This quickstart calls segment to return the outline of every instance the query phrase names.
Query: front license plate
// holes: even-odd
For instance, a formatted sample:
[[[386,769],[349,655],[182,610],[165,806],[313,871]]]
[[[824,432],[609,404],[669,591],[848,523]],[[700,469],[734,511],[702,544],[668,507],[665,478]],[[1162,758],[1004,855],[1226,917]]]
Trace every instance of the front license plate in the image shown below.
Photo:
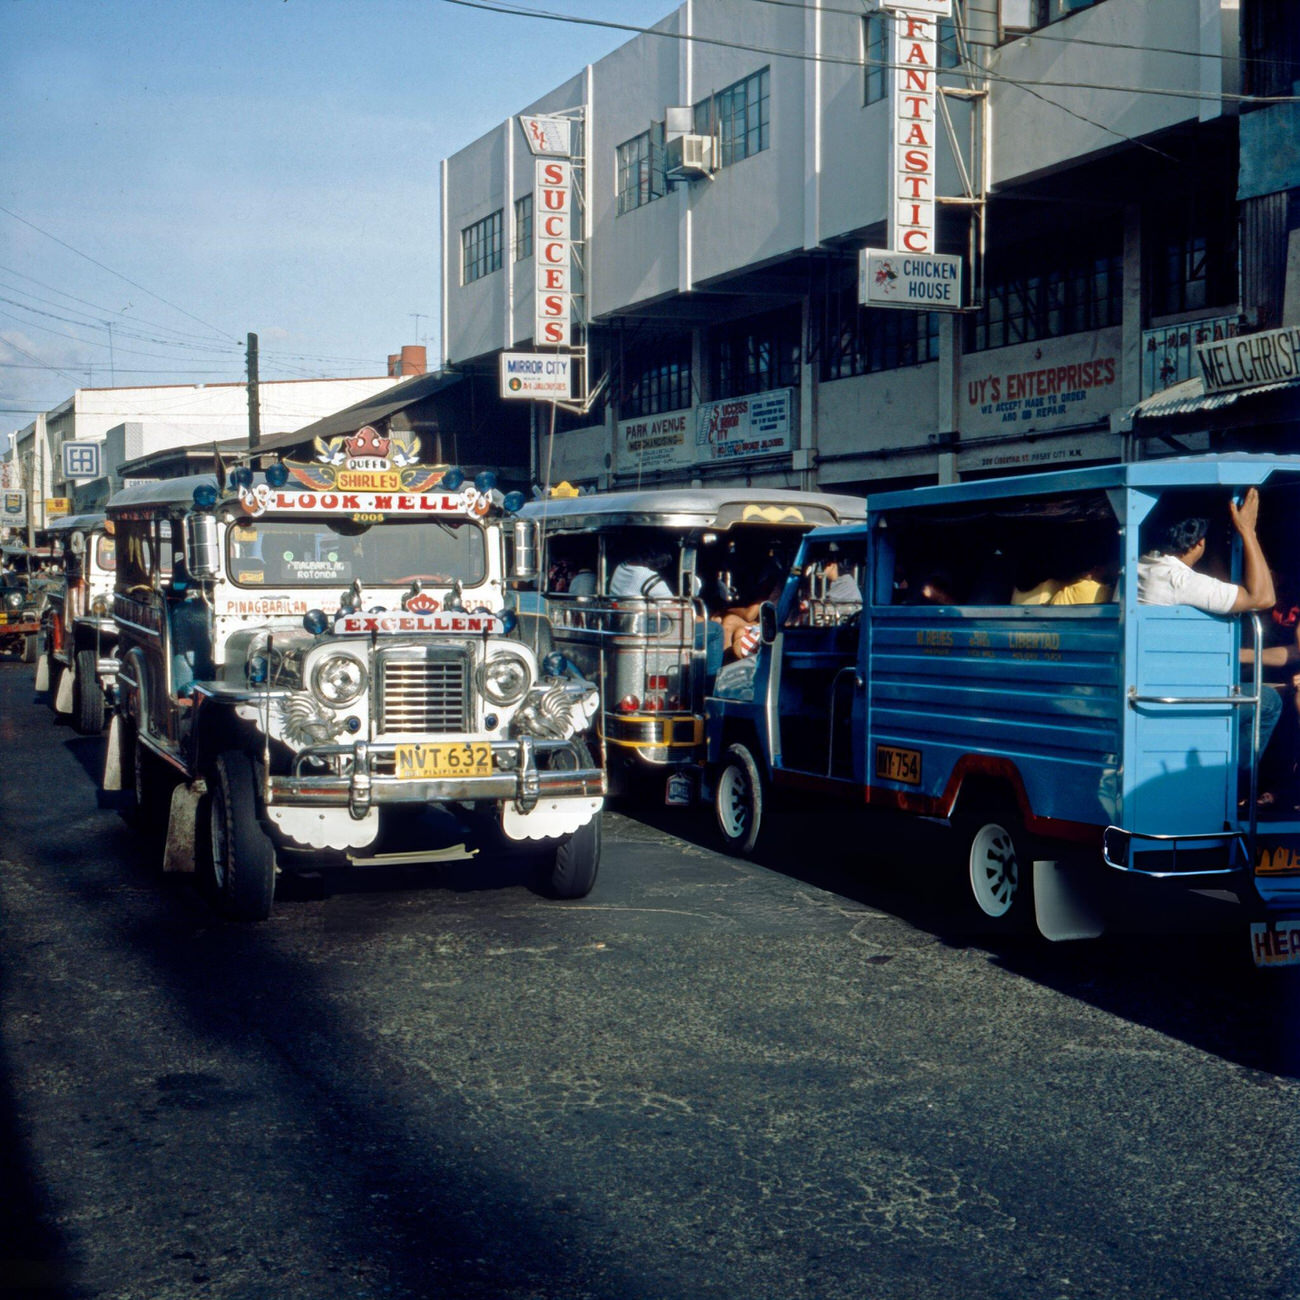
[[[490,745],[467,743],[438,743],[434,744],[400,744],[395,747],[396,778],[413,780],[468,776],[473,777],[491,776],[493,769]]]
[[[1250,940],[1255,967],[1266,968],[1300,966],[1300,919],[1271,922],[1252,922],[1250,929]]]
[[[875,773],[877,778],[894,781],[906,784],[919,785],[921,778],[921,752],[915,750],[886,745],[876,745]]]

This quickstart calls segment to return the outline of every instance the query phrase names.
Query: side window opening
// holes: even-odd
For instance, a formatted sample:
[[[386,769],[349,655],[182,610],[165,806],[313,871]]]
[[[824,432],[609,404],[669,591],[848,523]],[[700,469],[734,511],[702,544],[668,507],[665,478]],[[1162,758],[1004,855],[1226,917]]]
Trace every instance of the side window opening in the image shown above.
[[[975,502],[950,508],[900,513],[885,521],[895,549],[892,604],[955,606],[1096,604],[1114,600],[1120,567],[1120,530],[1104,492],[993,502]]]

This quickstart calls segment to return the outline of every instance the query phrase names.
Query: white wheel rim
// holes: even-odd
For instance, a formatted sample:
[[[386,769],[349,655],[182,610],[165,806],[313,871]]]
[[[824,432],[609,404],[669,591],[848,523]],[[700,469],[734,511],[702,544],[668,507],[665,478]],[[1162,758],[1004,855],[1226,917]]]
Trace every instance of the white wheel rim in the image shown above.
[[[748,828],[750,818],[749,797],[749,782],[741,769],[733,764],[724,769],[719,780],[717,803],[719,818],[724,834],[730,839],[739,840],[743,838]]]
[[[1019,890],[1020,870],[1012,834],[1000,824],[991,823],[982,826],[972,839],[970,850],[970,882],[975,901],[982,911],[991,918],[1003,917],[1011,908]]]

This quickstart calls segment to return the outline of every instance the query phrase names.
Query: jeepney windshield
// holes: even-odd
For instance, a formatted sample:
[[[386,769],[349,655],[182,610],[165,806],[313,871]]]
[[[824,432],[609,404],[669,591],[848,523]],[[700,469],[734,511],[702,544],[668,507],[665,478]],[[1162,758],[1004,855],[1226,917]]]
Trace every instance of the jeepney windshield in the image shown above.
[[[482,581],[486,574],[486,545],[483,531],[474,521],[401,520],[362,525],[344,520],[266,520],[233,523],[227,534],[228,574],[239,587],[336,587],[359,579],[364,587],[406,584],[417,578],[432,584],[449,584],[456,579],[468,587]]]

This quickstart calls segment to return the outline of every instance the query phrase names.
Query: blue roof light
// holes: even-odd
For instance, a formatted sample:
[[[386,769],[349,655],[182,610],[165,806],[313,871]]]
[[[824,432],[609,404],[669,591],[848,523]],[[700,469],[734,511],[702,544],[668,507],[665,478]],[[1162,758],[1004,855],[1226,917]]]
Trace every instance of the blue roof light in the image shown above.
[[[519,491],[513,491],[505,495],[503,502],[503,509],[508,513],[516,513],[524,506],[526,499],[523,493]]]
[[[193,496],[195,507],[201,510],[210,510],[215,506],[218,499],[218,492],[216,486],[212,484],[201,484],[194,489]]]
[[[465,476],[462,470],[457,467],[452,467],[444,472],[441,481],[441,486],[448,491],[458,491],[465,481]]]
[[[276,462],[266,468],[265,473],[266,482],[273,488],[283,487],[288,480],[289,472],[282,462]]]
[[[496,473],[490,470],[483,470],[475,477],[474,484],[478,492],[486,494],[496,488],[498,479]]]
[[[251,487],[253,483],[253,472],[248,466],[240,466],[232,471],[229,476],[229,484],[237,490],[245,490]]]

